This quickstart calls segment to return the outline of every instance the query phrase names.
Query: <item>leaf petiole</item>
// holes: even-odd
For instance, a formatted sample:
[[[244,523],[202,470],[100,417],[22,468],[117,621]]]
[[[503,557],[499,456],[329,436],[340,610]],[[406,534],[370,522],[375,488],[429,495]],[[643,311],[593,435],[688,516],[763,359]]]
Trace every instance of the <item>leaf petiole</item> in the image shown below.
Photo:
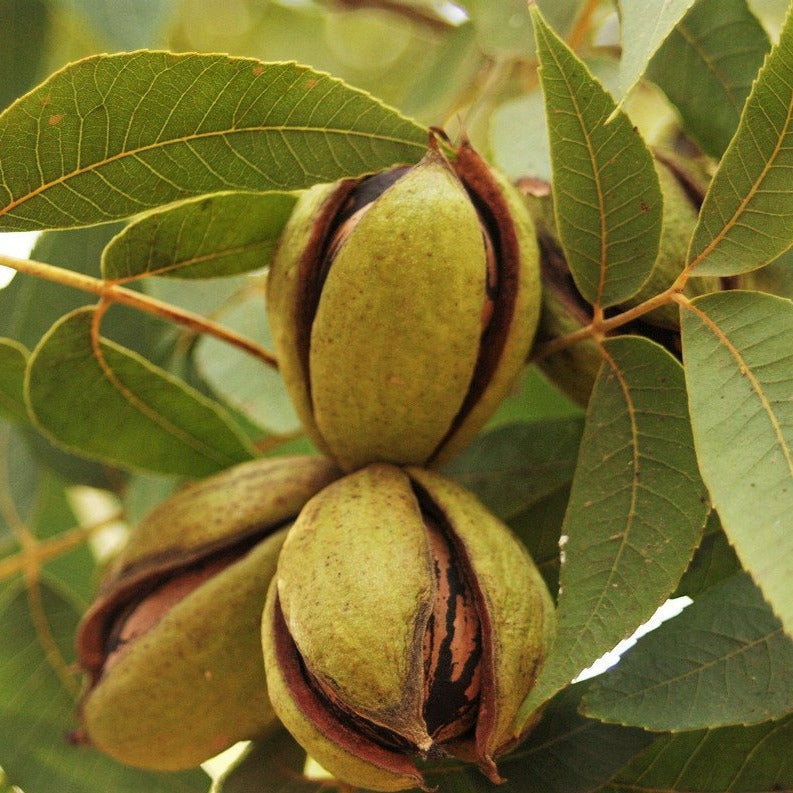
[[[205,333],[240,349],[271,367],[278,369],[277,360],[273,354],[256,343],[213,321],[194,313],[174,306],[168,303],[108,281],[29,259],[20,259],[0,255],[0,265],[6,266],[18,272],[50,281],[95,295],[105,300],[122,304],[184,326],[197,333]]]

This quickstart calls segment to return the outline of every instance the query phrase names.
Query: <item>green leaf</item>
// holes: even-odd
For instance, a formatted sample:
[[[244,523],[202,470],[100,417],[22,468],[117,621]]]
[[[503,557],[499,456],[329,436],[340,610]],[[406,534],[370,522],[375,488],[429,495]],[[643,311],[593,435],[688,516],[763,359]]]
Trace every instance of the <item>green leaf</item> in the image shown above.
[[[493,113],[490,124],[490,144],[493,151],[493,163],[512,179],[529,176],[550,181],[552,177],[551,156],[544,110],[544,100],[540,90],[534,90],[527,94],[503,103]]]
[[[528,507],[566,485],[572,478],[582,431],[582,422],[579,418],[544,421],[528,424],[522,423],[504,426],[483,434],[445,469],[445,473],[473,492],[496,514],[503,520],[508,521],[524,512]]]
[[[259,269],[268,265],[283,228],[291,213],[297,197],[284,193],[220,193],[186,201],[172,208],[154,211],[129,225],[109,243],[102,257],[102,273],[105,278],[117,281],[131,280],[144,275],[153,275],[183,278],[202,278],[233,275]]]
[[[745,0],[699,0],[676,26],[649,64],[647,76],[661,88],[680,112],[686,132],[709,154],[717,159],[722,156],[739,124],[741,113],[755,77],[770,47],[768,35],[749,9]]]
[[[300,424],[282,378],[277,371],[264,365],[247,354],[205,334],[199,340],[195,349],[195,361],[198,371],[214,392],[256,424],[274,433],[286,434],[300,430]],[[263,289],[249,289],[247,296],[234,298],[226,306],[215,313],[215,317],[225,326],[248,338],[255,339],[267,348],[272,350],[272,341],[266,315]]]
[[[793,641],[783,632],[782,627],[747,574],[742,572],[707,592],[679,615],[644,637],[622,657],[620,664],[608,673],[597,678],[585,701],[585,712],[594,718],[659,731],[679,731],[740,724],[753,724],[780,717],[793,711]]]
[[[708,513],[707,501],[696,463],[688,415],[682,366],[660,346],[639,337],[616,337],[605,342],[604,359],[591,397],[563,532],[563,551],[556,640],[538,681],[521,710],[523,719],[583,670],[649,619],[674,589],[685,570],[697,544]]]
[[[218,781],[217,793],[315,793],[335,787],[330,779],[309,779],[303,776],[306,753],[285,730],[278,730],[268,737],[252,744],[239,761],[232,766]]]
[[[17,553],[20,549],[19,525],[28,523],[34,513],[37,495],[40,486],[41,472],[30,454],[18,429],[0,420],[0,558]]]
[[[531,423],[548,419],[583,418],[583,409],[574,403],[546,379],[537,366],[527,366],[510,393],[501,403],[486,425],[488,429],[519,422]]]
[[[551,593],[558,592],[560,560],[559,542],[570,493],[569,488],[565,487],[530,506],[525,512],[509,521],[509,526],[527,547],[533,560],[539,569]]]
[[[695,0],[646,0],[640,4],[630,0],[620,0],[622,54],[620,63],[619,94],[623,97],[636,84],[646,68],[648,63],[679,21],[693,4]]]
[[[582,716],[578,712],[581,697],[587,685],[577,685],[554,699],[548,705],[539,724],[520,747],[498,762],[499,771],[508,781],[498,788],[505,793],[589,793],[596,790],[618,770],[651,742],[652,736],[640,730],[618,727],[600,723]],[[428,784],[437,785],[440,793],[492,793],[493,785],[475,768],[468,766],[461,770],[458,763],[452,774],[442,770],[427,773]]]
[[[701,471],[726,532],[745,568],[750,571],[787,629],[793,634],[793,534],[789,530],[793,506],[793,383],[793,303],[787,299],[751,292],[726,292],[701,297],[681,307],[683,344],[692,423]]]
[[[29,792],[94,793],[100,790],[126,793],[200,793],[209,787],[209,779],[199,770],[176,774],[153,773],[127,768],[84,746],[77,746],[68,740],[69,732],[75,728],[75,696],[78,686],[69,665],[73,662],[73,639],[79,615],[73,604],[45,580],[29,590],[17,586],[0,600],[0,762],[9,783]]]
[[[602,789],[601,793],[747,793],[781,793],[793,790],[793,758],[789,749],[793,743],[793,718],[788,718],[747,728],[733,727],[690,732],[662,737],[618,774]]]
[[[50,12],[48,3],[41,0],[0,0],[0,17],[3,23],[0,27],[0,109],[5,107],[16,98],[31,88],[37,79],[46,50],[46,41]]]
[[[526,59],[533,51],[532,25],[525,0],[501,0],[497,3],[490,0],[463,0],[459,4],[466,9],[477,31],[480,46],[484,53],[497,57],[509,56]],[[583,4],[583,0],[537,0],[537,4],[552,27],[563,35],[568,32],[578,15]]]
[[[34,510],[30,518],[29,529],[37,539],[44,542],[64,537],[67,532],[80,533],[79,524],[71,505],[66,484],[52,473],[45,470],[40,475]],[[50,581],[59,583],[63,592],[81,607],[86,608],[95,596],[98,573],[96,560],[87,542],[87,537],[83,536],[81,542],[61,552],[40,566]]]
[[[634,295],[650,274],[658,252],[662,217],[662,197],[651,154],[626,115],[620,111],[611,123],[605,123],[616,108],[612,98],[581,62],[545,23],[536,8],[532,8],[548,122],[553,172],[554,203],[559,234],[570,269],[578,289],[589,302],[604,308],[622,302]]]
[[[790,172],[793,165],[793,11],[787,18],[778,43],[772,50],[759,74],[748,99],[737,131],[722,159],[702,206],[688,256],[688,266],[699,275],[729,276],[749,271],[772,261],[793,244],[793,193],[790,189]]]
[[[717,515],[714,510],[709,517],[704,536],[686,572],[674,593],[674,597],[686,596],[695,598],[742,570],[741,565],[721,526]]]
[[[252,451],[242,435],[219,406],[139,356],[107,340],[92,341],[92,324],[95,312],[91,308],[76,310],[57,323],[32,353],[26,385],[28,403],[37,426],[60,444],[100,460],[107,460],[126,467],[194,477],[203,476],[251,458]]]
[[[153,207],[197,195],[225,190],[290,190],[420,159],[426,149],[427,131],[370,97],[324,74],[292,63],[267,63],[228,56],[139,52],[94,56],[62,69],[0,116],[0,229],[18,230],[89,225],[136,214]]]
[[[0,416],[16,423],[28,423],[29,419],[25,408],[23,391],[24,375],[28,357],[28,352],[25,347],[12,339],[0,338]]]

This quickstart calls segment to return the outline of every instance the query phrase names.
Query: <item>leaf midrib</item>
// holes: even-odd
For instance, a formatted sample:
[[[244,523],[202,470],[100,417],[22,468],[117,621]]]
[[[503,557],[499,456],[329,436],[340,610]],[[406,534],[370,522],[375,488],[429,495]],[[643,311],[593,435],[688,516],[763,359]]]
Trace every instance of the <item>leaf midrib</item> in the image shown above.
[[[752,184],[749,190],[729,219],[725,223],[710,243],[686,265],[684,272],[689,273],[705,261],[708,257],[727,236],[732,229],[737,226],[740,218],[749,204],[760,191],[760,187],[782,150],[782,144],[789,134],[791,120],[793,116],[793,91],[790,91],[790,97],[783,129],[778,136],[772,152],[757,178]],[[734,151],[737,151],[737,146],[729,148],[725,158]],[[770,61],[765,64],[762,74],[766,73],[771,63]],[[692,238],[692,243],[696,237],[696,233]],[[690,259],[691,251],[686,258]],[[714,177],[713,184],[718,176]]]
[[[782,432],[781,424],[771,404],[755,374],[738,349],[731,342],[724,331],[703,311],[689,301],[680,304],[686,309],[692,311],[734,358],[739,368],[740,373],[745,375],[749,383],[756,394],[763,409],[766,413],[787,464],[790,477],[793,481],[793,454]]]
[[[0,217],[9,213],[26,202],[54,187],[78,176],[98,170],[114,162],[122,160],[127,157],[135,157],[146,152],[201,140],[253,132],[272,133],[293,132],[351,137],[410,146],[422,152],[426,146],[401,137],[346,129],[308,126],[284,125],[263,126],[258,125],[246,127],[212,131],[204,133],[195,133],[164,141],[158,141],[133,149],[127,150],[91,163],[43,184],[34,190],[12,201],[4,207],[0,208]]]

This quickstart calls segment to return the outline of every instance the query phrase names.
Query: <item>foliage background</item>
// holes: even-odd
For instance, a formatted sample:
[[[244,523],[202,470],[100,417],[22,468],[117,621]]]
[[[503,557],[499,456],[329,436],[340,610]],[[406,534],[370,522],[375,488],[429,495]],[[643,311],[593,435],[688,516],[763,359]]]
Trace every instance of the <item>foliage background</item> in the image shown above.
[[[475,445],[449,468],[522,536],[555,589],[560,565],[558,544],[569,501],[565,573],[573,584],[601,572],[591,614],[583,590],[570,589],[577,605],[566,610],[560,598],[565,657],[556,657],[529,707],[552,696],[540,727],[503,767],[516,791],[591,791],[595,790],[764,791],[793,789],[790,753],[793,653],[782,623],[785,588],[773,614],[729,544],[756,531],[741,515],[761,513],[791,482],[761,458],[719,466],[728,437],[771,439],[746,427],[752,411],[738,414],[745,424],[718,432],[747,397],[738,392],[714,420],[709,397],[725,377],[702,366],[689,376],[657,350],[625,338],[609,340],[604,349],[639,401],[661,374],[672,384],[667,395],[650,395],[637,413],[624,410],[622,391],[602,373],[587,414],[551,387],[533,366]],[[4,107],[66,63],[96,53],[144,48],[229,54],[269,61],[296,60],[368,91],[424,125],[442,125],[453,138],[464,131],[484,154],[511,177],[552,177],[552,151],[545,122],[545,103],[571,99],[541,86],[531,14],[520,0],[469,0],[454,8],[429,2],[382,3],[238,0],[0,0],[0,106]],[[114,454],[94,446],[104,427],[82,425],[68,442],[74,455],[30,423],[18,392],[26,356],[64,314],[96,303],[92,295],[20,273],[0,296],[0,445],[0,767],[0,789],[18,786],[28,793],[88,793],[95,790],[202,791],[210,786],[203,771],[163,776],[127,769],[66,740],[81,682],[73,666],[73,628],[96,588],[100,560],[124,529],[179,484],[174,474],[203,475],[213,468],[175,470],[164,476],[145,460],[133,460],[134,436]],[[618,99],[647,66],[647,77],[624,100],[626,114],[648,142],[661,141],[682,123],[695,143],[717,160],[728,148],[763,57],[782,32],[787,4],[781,0],[744,0],[650,3],[637,15],[631,2],[622,3],[622,28],[645,33],[655,21],[662,35],[658,55],[640,34],[620,53],[620,29],[615,7],[607,1],[562,0],[538,3],[546,20]],[[178,377],[207,399],[223,404],[234,432],[218,425],[232,463],[255,452],[309,451],[288,400],[273,370],[219,340],[115,304],[102,322],[102,336]],[[660,494],[681,470],[692,480],[686,521],[678,521],[649,488],[642,514],[659,516],[627,543],[642,558],[620,565],[610,545],[622,513],[612,503],[594,523],[584,508],[594,490],[617,498],[625,461],[618,457],[636,415],[649,445],[636,451]],[[129,282],[135,291],[211,318],[268,347],[260,278],[239,270],[220,280],[144,278]],[[746,303],[702,302],[699,317],[730,330],[730,339],[749,356],[758,347],[762,385],[779,389],[771,401],[782,406],[790,397],[790,306],[776,296]],[[305,755],[280,732],[254,746],[219,785],[224,792],[317,789],[323,783],[301,779]],[[116,223],[43,233],[31,258],[99,278],[102,251],[123,226]],[[571,677],[634,629],[670,594],[689,595],[695,605],[640,643],[613,674],[565,688]],[[684,393],[690,401],[695,435],[717,438],[710,452],[700,440],[697,450],[711,499],[722,498],[734,522],[729,542],[714,511],[700,540],[708,509],[694,461]],[[768,534],[741,546],[761,587],[763,567],[776,552],[765,540],[791,526],[785,515],[767,520]],[[548,33],[538,36],[545,73],[575,74],[576,66]],[[428,777],[443,790],[483,788],[488,784],[473,773],[433,767]],[[785,255],[761,272],[759,288],[790,297],[789,263]],[[41,380],[39,402],[61,417],[65,370]],[[682,328],[703,363],[717,356],[691,313]],[[251,255],[265,261],[279,226],[245,240]],[[634,609],[603,594],[618,585],[635,588]],[[791,57],[782,50],[777,98],[790,88]],[[790,108],[774,120],[786,150]],[[784,448],[793,427],[788,408],[778,429]],[[793,242],[784,207],[774,231]],[[276,202],[290,199],[262,195],[262,213],[270,216]],[[700,57],[689,73],[680,73],[692,51]],[[786,576],[784,556],[768,578]],[[702,461],[726,483],[714,487]],[[95,500],[98,496],[108,517],[97,520]],[[748,486],[765,488],[762,498],[746,495]],[[580,116],[596,132],[601,119]],[[674,451],[662,442],[686,437]],[[767,330],[739,338],[747,326]],[[89,314],[71,314],[74,329]],[[86,368],[75,372],[77,392]],[[51,349],[56,364],[65,347]]]

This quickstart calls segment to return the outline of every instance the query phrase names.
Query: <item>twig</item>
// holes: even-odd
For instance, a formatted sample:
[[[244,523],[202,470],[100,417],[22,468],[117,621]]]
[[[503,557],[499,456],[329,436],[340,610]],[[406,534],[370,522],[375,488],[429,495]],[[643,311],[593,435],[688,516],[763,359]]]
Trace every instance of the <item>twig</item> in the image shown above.
[[[420,8],[405,5],[395,0],[336,0],[337,5],[354,10],[365,8],[379,9],[390,12],[431,29],[436,32],[445,32],[455,29],[454,23]]]
[[[54,282],[92,294],[115,303],[119,303],[184,326],[198,333],[206,333],[242,350],[273,368],[278,368],[277,360],[272,353],[248,339],[221,325],[187,310],[180,309],[165,302],[107,281],[37,261],[19,259],[0,255],[0,264],[22,273]]]

